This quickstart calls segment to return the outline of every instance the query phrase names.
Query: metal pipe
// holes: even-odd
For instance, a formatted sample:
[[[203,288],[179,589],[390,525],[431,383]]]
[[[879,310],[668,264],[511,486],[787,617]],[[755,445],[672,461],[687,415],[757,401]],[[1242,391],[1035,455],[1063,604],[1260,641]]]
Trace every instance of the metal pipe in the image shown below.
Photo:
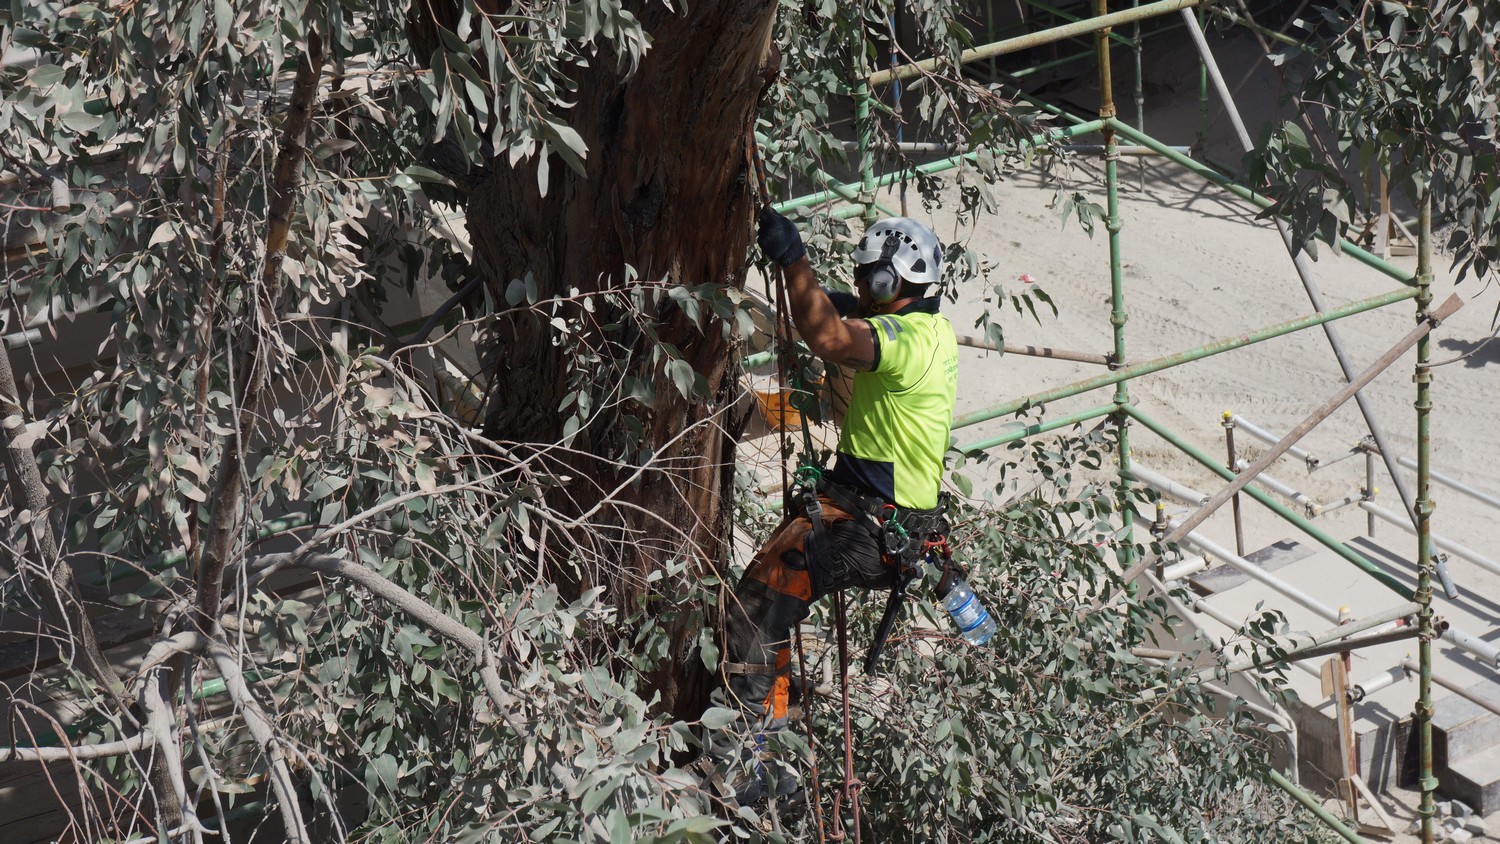
[[[1157,156],[1161,155],[1153,148],[1141,145],[1118,145],[1117,152],[1120,156],[1143,157]],[[1064,145],[1065,150],[1081,154],[1103,155],[1106,148],[1102,145],[1086,144]],[[1190,148],[1178,146],[1172,148],[1184,153]]]
[[[1191,607],[1186,606],[1169,590],[1164,582],[1157,579],[1152,573],[1148,572],[1142,575],[1149,585],[1165,598],[1177,616],[1186,622],[1189,612],[1203,612],[1219,620],[1231,629],[1235,630],[1242,626],[1235,623],[1224,614],[1212,608],[1201,598],[1194,599]],[[1292,775],[1296,778],[1298,766],[1297,729],[1295,721],[1274,700],[1270,699],[1271,712],[1279,713],[1277,717],[1283,718],[1289,737],[1289,747]],[[1247,700],[1240,698],[1245,703],[1258,712],[1261,708]]]
[[[1131,477],[1157,490],[1161,493],[1184,503],[1194,506],[1199,506],[1209,499],[1208,495],[1178,482],[1153,469],[1133,461],[1129,473]]]
[[[1077,22],[1085,19],[1062,10],[1037,0],[1022,0],[1025,4],[1063,19],[1069,22]],[[1121,44],[1129,46],[1133,43],[1123,36],[1110,32],[1107,37]]]
[[[1314,470],[1320,470],[1360,455],[1365,452],[1358,443],[1344,452],[1330,458],[1319,458],[1317,465],[1311,468]]]
[[[1500,508],[1500,498],[1462,483],[1429,467],[1428,471],[1430,479],[1447,487],[1493,507]],[[1417,466],[1416,460],[1403,456],[1398,456],[1397,460],[1400,465],[1415,470]]]
[[[1210,72],[1224,105],[1232,120],[1244,152],[1250,153],[1255,147],[1241,119],[1232,95],[1219,70],[1196,18],[1185,12],[1184,16],[1191,34]],[[1320,311],[1325,308],[1322,293],[1313,279],[1305,256],[1295,242],[1286,223],[1278,217],[1274,222],[1314,309]],[[1368,428],[1384,454],[1390,454],[1385,435],[1373,408],[1362,393],[1356,392],[1355,399]],[[1355,370],[1335,327],[1325,325],[1324,332],[1345,379],[1352,380]],[[1418,519],[1411,493],[1397,471],[1392,457],[1386,457],[1385,462],[1406,512],[1415,524]],[[1457,596],[1444,569],[1441,573],[1449,598]]]
[[[1199,60],[1199,127],[1196,142],[1197,149],[1201,155],[1207,156],[1207,140],[1209,128],[1208,95],[1208,79],[1205,58],[1200,53]]]
[[[1161,578],[1164,583],[1181,580],[1206,569],[1211,565],[1211,560],[1204,556],[1197,555],[1165,568],[1162,573]]]
[[[1419,634],[1415,627],[1400,627],[1394,630],[1358,637],[1352,637],[1341,641],[1315,647],[1289,655],[1289,658],[1300,660],[1310,660],[1354,650],[1365,647],[1370,647],[1413,638]]]
[[[1433,572],[1431,520],[1433,505],[1430,494],[1431,437],[1430,420],[1432,405],[1430,390],[1432,376],[1429,364],[1431,353],[1430,335],[1424,333],[1417,344],[1414,380],[1416,384],[1417,441],[1416,498],[1414,505],[1404,495],[1416,529],[1418,577],[1415,598],[1420,606],[1417,615],[1419,632],[1419,695],[1414,714],[1414,724],[1419,736],[1419,783],[1421,794],[1418,810],[1424,844],[1430,844],[1434,839],[1436,809],[1434,795],[1439,783],[1434,774],[1432,677],[1432,642],[1435,636],[1432,602],[1432,578]],[[1432,301],[1431,189],[1423,185],[1420,201],[1416,315],[1419,320],[1427,320]],[[1402,488],[1393,464],[1394,454],[1376,438],[1398,489]]]
[[[1231,10],[1214,5],[1206,6],[1207,11],[1219,15],[1232,23],[1246,28],[1254,32],[1281,43],[1301,49],[1308,49],[1307,45],[1283,33],[1269,28],[1242,17]]]
[[[1500,715],[1500,705],[1491,700],[1476,694],[1459,684],[1441,677],[1434,675],[1430,678],[1435,683],[1442,686],[1451,692],[1495,714]],[[1419,666],[1408,659],[1402,660],[1401,667],[1414,673],[1419,671]]]
[[[1001,349],[991,343],[973,335],[956,335],[958,345],[992,351],[1002,351],[1006,354],[1013,354],[1102,365],[1109,365],[1110,361],[1108,356],[1092,353],[1077,352],[1037,346],[1005,343]]]
[[[1130,379],[1294,332],[1327,322],[1413,298],[1416,294],[1415,288],[1404,288],[1320,313],[1311,314],[1233,337],[1222,339],[1181,352],[1124,367],[1109,373],[1009,401],[988,409],[961,415],[953,420],[956,428],[1015,413],[1023,408],[1048,403]]]
[[[1362,618],[1341,624],[1337,623],[1337,612],[1332,619],[1336,626],[1306,640],[1295,637],[1291,640],[1295,643],[1280,661],[1289,663],[1312,658],[1316,651],[1326,646],[1335,645],[1355,634],[1387,625],[1412,616],[1418,609],[1416,602],[1408,602]],[[1260,665],[1254,657],[1245,657],[1226,665],[1226,671],[1241,671]]]
[[[1413,593],[1397,579],[1351,549],[1342,542],[1258,488],[1251,486],[1245,488],[1245,492],[1272,511],[1324,546],[1368,574],[1405,599],[1411,599]],[[1124,408],[1131,417],[1225,480],[1232,480],[1236,475],[1189,442],[1181,437],[1133,405]]]
[[[1366,452],[1366,486],[1364,491],[1367,498],[1373,499],[1379,490],[1374,486],[1375,467],[1375,455],[1371,452]],[[1372,513],[1367,513],[1367,535],[1370,539],[1375,537],[1377,517]]]
[[[1169,537],[1168,542],[1178,542],[1189,546],[1202,553],[1223,561],[1286,597],[1327,619],[1337,621],[1338,611],[1307,592],[1224,548],[1198,533],[1180,531],[1184,520],[1173,519],[1169,521],[1174,527],[1172,535],[1182,534],[1175,539]]]
[[[1117,120],[1110,120],[1111,127],[1123,136],[1139,144],[1151,147],[1163,156],[1192,171],[1218,186],[1262,209],[1272,209],[1277,203],[1241,185],[1209,166],[1190,157],[1176,152],[1169,146]],[[1384,260],[1344,238],[1338,238],[1335,249],[1405,284],[1414,284],[1413,274]]]
[[[884,174],[875,178],[871,191],[898,183],[902,179],[922,175],[931,175],[957,167],[962,159],[975,160],[976,153],[969,152],[903,170]],[[790,199],[772,206],[780,213],[802,207],[819,205],[842,197],[840,189],[863,189],[867,186],[863,181],[841,185],[827,190]],[[1102,128],[1103,121],[1094,120],[1068,127],[1049,130],[1032,136],[1028,142],[1037,147],[1052,139],[1070,138],[1095,132]]]
[[[1341,499],[1323,504],[1320,508],[1319,515],[1331,513],[1353,504],[1357,504],[1365,499],[1362,492],[1358,492],[1346,496]]]
[[[957,154],[965,151],[965,145],[953,143],[933,142],[899,142],[890,146],[902,153],[942,153]],[[840,143],[846,151],[862,150],[861,144],[858,140],[844,140]]]
[[[1372,679],[1354,685],[1350,688],[1349,695],[1351,702],[1357,703],[1372,694],[1392,685],[1398,681],[1408,679],[1409,675],[1403,660],[1403,663],[1386,670]]]
[[[986,450],[1021,439],[1112,414],[1118,410],[1113,403],[1096,407],[1063,416],[1056,419],[1014,428],[992,438],[965,445],[957,446],[958,450],[965,453]],[[1020,423],[1010,423],[1016,425]]]
[[[1007,54],[1106,29],[1114,26],[1155,17],[1198,5],[1201,0],[1160,0],[1136,8],[1082,20],[965,50],[959,55],[959,63],[963,64]],[[887,83],[897,79],[906,79],[936,70],[940,59],[933,58],[903,65],[893,70],[884,70],[868,75],[867,82],[872,86]]]
[[[1442,550],[1469,561],[1494,574],[1500,575],[1500,563],[1458,543],[1443,537],[1433,534],[1431,538],[1433,545]],[[1366,500],[1360,500],[1358,505],[1373,517],[1377,517],[1401,528],[1409,534],[1416,534],[1414,527],[1398,514]]]
[[[1177,541],[1205,520],[1233,495],[1283,454],[1288,446],[1296,442],[1340,407],[1357,392],[1401,357],[1413,346],[1429,336],[1436,324],[1450,316],[1463,306],[1463,299],[1454,293],[1436,311],[1430,312],[1424,309],[1424,319],[1365,370],[1328,399],[1261,456],[1225,488],[1221,490],[1165,538],[1167,542]],[[1138,566],[1150,565],[1155,554],[1146,557]],[[1126,581],[1133,579],[1134,574],[1127,572]]]
[[[1106,186],[1106,211],[1105,226],[1107,231],[1111,290],[1111,322],[1113,337],[1112,367],[1122,367],[1126,361],[1125,328],[1128,317],[1125,307],[1120,233],[1123,225],[1119,206],[1118,145],[1116,135],[1107,129],[1103,131]],[[1131,455],[1129,429],[1130,419],[1122,410],[1129,402],[1128,381],[1115,381],[1113,398],[1116,408],[1114,415],[1118,469],[1117,504],[1123,523],[1124,535],[1118,545],[1118,559],[1121,567],[1130,567],[1138,554],[1135,547],[1130,484]],[[1102,28],[1095,33],[1099,73],[1100,106],[1098,116],[1102,121],[1115,117],[1110,40],[1112,29]],[[1095,12],[1098,19],[1108,18],[1108,0],[1095,0]]]
[[[829,189],[844,200],[861,205],[860,212],[862,213],[866,204],[874,204],[877,209],[890,216],[898,216],[895,212],[872,202],[866,203],[862,201],[859,191],[850,186],[839,183],[838,179],[820,168],[815,167],[811,174],[814,178],[832,185]],[[762,150],[775,150],[777,146],[761,133],[757,132],[755,137]],[[860,149],[860,141],[844,141],[845,148]]]
[[[1341,837],[1352,844],[1371,844],[1367,840],[1362,838],[1324,808],[1319,800],[1306,792],[1272,768],[1268,774],[1273,783],[1285,791],[1321,820],[1331,829]]]
[[[1220,610],[1208,603],[1205,597],[1195,597],[1189,606],[1193,612],[1207,615],[1232,630],[1238,630],[1245,624],[1244,620],[1237,621]],[[1301,662],[1292,661],[1288,664],[1314,677],[1320,677],[1320,670]],[[1154,579],[1154,575],[1149,571],[1142,574],[1142,578]]]
[[[1322,512],[1322,506],[1317,502],[1290,485],[1271,476],[1265,472],[1260,472],[1253,481],[1288,499],[1297,506],[1301,507],[1305,516],[1310,519],[1315,518]],[[1249,469],[1249,463],[1242,458],[1236,461],[1236,470],[1242,472]]]
[[[1232,418],[1233,422],[1255,438],[1267,444],[1274,445],[1282,438],[1236,414]],[[1320,462],[1319,458],[1298,446],[1293,445],[1286,450],[1288,454],[1304,462],[1310,470],[1317,467]]]
[[[1238,459],[1234,436],[1235,423],[1233,414],[1227,410],[1221,415],[1221,423],[1225,431],[1225,436],[1227,456],[1227,466],[1232,470],[1237,470]],[[1236,553],[1243,556],[1245,552],[1243,526],[1240,495],[1236,493],[1232,499],[1232,515],[1235,537]],[[1204,500],[1198,504],[1206,503],[1206,496]]]
[[[1500,668],[1500,651],[1486,641],[1463,630],[1450,625],[1439,633],[1435,632],[1434,639],[1441,639],[1479,658],[1491,668]]]
[[[1136,110],[1137,129],[1145,132],[1144,121],[1144,106],[1145,102],[1144,93],[1142,56],[1143,39],[1140,21],[1138,20],[1132,23],[1132,37],[1129,42],[1132,49],[1134,68],[1134,99]],[[1139,0],[1132,0],[1132,9],[1139,9]]]
[[[41,339],[42,335],[42,328],[34,328],[6,335],[2,338],[6,349],[17,349],[29,346]]]

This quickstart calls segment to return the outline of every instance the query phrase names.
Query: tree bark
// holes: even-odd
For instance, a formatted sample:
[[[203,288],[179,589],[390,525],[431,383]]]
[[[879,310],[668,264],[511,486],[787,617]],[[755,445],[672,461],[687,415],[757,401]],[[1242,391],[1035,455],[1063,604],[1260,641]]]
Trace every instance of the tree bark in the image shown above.
[[[770,0],[702,0],[676,12],[661,2],[627,4],[651,35],[652,45],[634,74],[626,77],[610,55],[598,56],[580,75],[570,123],[589,147],[582,177],[554,159],[545,196],[538,190],[535,157],[513,169],[502,159],[488,162],[490,175],[473,189],[467,215],[477,266],[500,302],[510,281],[532,275],[541,298],[620,287],[628,264],[642,280],[688,285],[711,283],[742,289],[755,209],[746,143],[761,89],[776,7]],[[633,411],[645,429],[641,443],[665,469],[646,473],[608,513],[608,528],[642,541],[624,541],[610,549],[611,570],[599,577],[624,618],[646,606],[647,576],[671,558],[688,558],[698,576],[718,569],[725,556],[733,449],[729,426],[712,420],[735,401],[738,370],[734,342],[714,319],[696,322],[675,306],[656,312],[658,340],[672,344],[707,384],[707,398],[686,401],[650,356],[650,339],[633,339],[626,372],[655,386],[653,406]],[[497,346],[486,433],[518,443],[552,443],[562,439],[568,360],[546,315],[512,317]],[[581,512],[634,469],[615,462],[621,441],[602,423],[580,433],[572,446],[585,454],[568,467],[586,481],[573,484],[554,505]],[[696,626],[679,607],[680,616],[664,620],[684,648],[652,678],[668,711],[690,715],[701,708],[707,687],[695,659],[685,663]],[[427,2],[413,20],[413,45],[420,51],[424,28],[451,11]]]
[[[198,571],[199,627],[205,631],[213,629],[223,591],[223,574],[232,553],[239,528],[244,489],[242,451],[256,422],[265,382],[265,356],[260,345],[266,341],[259,331],[275,331],[280,322],[282,271],[305,153],[305,142],[324,61],[322,40],[315,29],[308,29],[306,51],[300,58],[289,102],[270,192],[261,283],[251,308],[258,310],[258,324],[248,329],[236,382],[236,396],[239,405],[236,429],[225,441],[214,488],[209,534]]]

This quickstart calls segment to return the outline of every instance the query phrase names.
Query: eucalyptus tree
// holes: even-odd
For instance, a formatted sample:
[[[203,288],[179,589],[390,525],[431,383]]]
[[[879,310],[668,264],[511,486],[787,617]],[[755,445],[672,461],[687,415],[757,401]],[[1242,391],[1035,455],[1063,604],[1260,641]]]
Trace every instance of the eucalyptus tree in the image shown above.
[[[892,6],[755,2],[427,2],[405,5],[334,0],[135,0],[121,4],[11,4],[0,44],[38,58],[5,66],[0,132],[7,242],[6,293],[11,314],[99,349],[92,364],[63,372],[24,351],[0,357],[6,482],[4,614],[39,631],[12,699],[53,697],[62,708],[9,707],[3,764],[72,765],[81,798],[65,803],[77,837],[202,839],[208,829],[257,814],[246,793],[268,796],[270,838],[691,840],[812,834],[810,809],[778,833],[772,820],[732,809],[685,764],[708,732],[737,729],[730,712],[704,708],[701,691],[718,658],[713,628],[735,516],[736,361],[756,308],[744,289],[755,199],[751,137],[761,128],[773,179],[844,160],[844,144],[826,128],[890,39]],[[893,835],[915,816],[932,819],[931,840],[961,839],[986,823],[997,840],[1132,838],[1175,827],[1189,837],[1303,828],[1264,787],[1265,736],[1241,713],[1221,723],[1189,660],[1158,667],[1129,654],[1167,618],[1163,602],[1127,599],[1120,614],[1081,611],[1121,587],[1102,565],[1112,498],[1093,488],[1063,489],[1073,459],[1097,465],[1104,443],[1081,437],[1033,454],[1059,486],[1056,493],[973,515],[978,582],[1011,588],[1015,659],[898,644],[899,681],[973,717],[893,722],[870,691],[860,730],[884,736],[870,783],[891,808],[868,821]],[[969,221],[990,205],[984,186],[1024,154],[1034,118],[955,70],[967,33],[954,2],[910,9],[908,49],[946,62],[923,78],[907,127],[977,151],[958,196]],[[817,214],[806,219],[814,255],[833,278],[849,243],[842,222]],[[450,300],[414,325],[390,324],[402,294],[444,284]],[[434,360],[472,341],[485,362],[468,383]],[[953,282],[983,276],[987,264],[955,240]],[[114,646],[143,638],[144,661],[122,666]],[[943,195],[933,179],[912,180],[927,203]],[[484,408],[470,417],[454,409],[478,391]],[[1158,775],[1164,786],[1143,796],[1131,787]],[[1043,567],[1075,576],[1032,584]],[[108,600],[129,608],[100,625]]]
[[[1447,0],[1416,4],[1385,2],[1369,4],[1339,1],[1317,4],[1294,31],[1299,43],[1279,49],[1272,58],[1286,69],[1288,90],[1298,92],[1303,111],[1296,119],[1271,132],[1250,162],[1253,176],[1267,179],[1279,201],[1277,211],[1290,219],[1303,247],[1314,249],[1312,237],[1346,232],[1353,222],[1372,214],[1376,180],[1387,177],[1400,207],[1417,208],[1430,201],[1435,223],[1448,233],[1442,243],[1462,279],[1470,275],[1490,281],[1500,260],[1500,99],[1500,21],[1492,4]],[[1327,135],[1332,143],[1312,143],[1312,135]]]

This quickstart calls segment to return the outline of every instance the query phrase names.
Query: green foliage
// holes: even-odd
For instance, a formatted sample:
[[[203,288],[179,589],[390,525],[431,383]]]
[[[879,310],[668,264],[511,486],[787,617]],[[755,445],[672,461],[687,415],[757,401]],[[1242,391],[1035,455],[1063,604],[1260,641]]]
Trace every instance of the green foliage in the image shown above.
[[[557,438],[547,442],[495,442],[449,414],[428,376],[430,349],[406,347],[381,317],[398,294],[441,283],[456,291],[484,272],[452,228],[485,170],[535,163],[544,190],[551,153],[578,171],[592,153],[569,125],[577,77],[604,62],[634,68],[651,45],[640,16],[616,0],[545,0],[499,15],[462,2],[417,56],[406,7],[349,0],[144,1],[117,5],[14,5],[7,37],[44,55],[41,65],[3,69],[0,150],[19,181],[6,194],[8,223],[37,234],[43,249],[6,269],[6,296],[28,312],[98,310],[108,317],[99,360],[55,395],[26,396],[44,431],[37,454],[66,535],[63,554],[114,579],[116,598],[166,632],[189,627],[233,646],[313,816],[345,838],[391,841],[693,841],[776,838],[753,812],[732,812],[685,767],[709,735],[745,726],[711,710],[700,724],[666,714],[659,694],[664,670],[718,663],[712,620],[733,574],[726,559],[702,559],[694,532],[670,520],[668,503],[622,500],[642,484],[719,455],[695,453],[662,461],[646,431],[666,396],[728,408],[736,396],[714,395],[686,343],[747,333],[757,306],[728,280],[646,278],[621,265],[597,291],[563,290],[529,273],[497,280],[439,325],[448,335],[483,327],[555,353]],[[996,841],[1018,836],[1240,838],[1305,836],[1300,820],[1263,793],[1264,739],[1237,711],[1220,721],[1182,666],[1143,663],[1128,652],[1166,622],[1161,601],[1125,596],[1109,612],[1079,612],[1084,602],[1118,593],[1102,555],[1118,550],[1114,490],[1070,485],[1101,462],[1107,442],[1039,443],[1025,465],[1049,482],[1048,491],[964,514],[962,556],[1006,623],[1002,646],[980,652],[909,628],[892,647],[897,710],[860,691],[871,828],[894,837],[914,823],[951,838],[997,823]],[[782,5],[776,31],[786,62],[761,111],[776,175],[847,162],[826,121],[849,95],[850,66],[875,66],[893,3],[867,9],[833,1]],[[969,37],[958,2],[935,0],[912,9],[919,48],[945,58],[904,123],[915,139],[935,137],[973,151],[955,175],[964,225],[995,208],[988,186],[1029,157],[1038,118],[952,69]],[[183,726],[195,805],[230,804],[265,783],[272,756],[237,728]],[[298,552],[357,562],[433,613],[482,635],[493,665],[438,632],[430,616],[394,611],[390,595],[267,559],[300,545]],[[128,797],[118,816],[93,819],[136,832],[137,814],[161,811],[144,758],[116,756],[89,769]],[[947,236],[948,291],[980,278],[1019,312],[1051,304],[1041,291],[994,289],[993,262]],[[806,214],[809,247],[829,279],[848,278],[849,226],[829,213]],[[67,677],[92,742],[133,734],[129,717],[78,676]],[[200,620],[196,605],[213,538],[228,538],[223,602]],[[295,100],[296,70],[320,51],[322,82]],[[635,528],[590,519],[615,504],[646,511]],[[501,712],[480,672],[492,669],[516,705]],[[309,128],[300,160],[286,131],[305,107]],[[761,528],[775,516],[743,500],[737,523]],[[873,141],[882,163],[904,161],[889,150],[894,114]],[[944,201],[942,182],[913,179],[924,204]],[[661,326],[680,312],[696,335],[668,339]],[[619,561],[645,545],[657,565],[626,569]],[[818,715],[819,748],[834,746],[834,719]],[[335,810],[335,798],[363,793],[367,810]],[[273,230],[285,223],[285,261],[276,272]],[[856,616],[856,642],[869,641],[870,609]],[[190,659],[181,692],[208,675]],[[286,221],[269,219],[279,196],[292,197]],[[1070,210],[1086,224],[1098,211],[1075,199]],[[1151,777],[1163,783],[1150,794],[1129,793]],[[10,610],[37,596],[6,594]]]
[[[1288,216],[1298,243],[1312,252],[1312,236],[1328,238],[1347,230],[1358,214],[1371,210],[1361,179],[1373,184],[1372,170],[1387,173],[1392,185],[1418,204],[1430,194],[1435,221],[1452,229],[1446,245],[1462,278],[1469,273],[1487,279],[1500,259],[1500,134],[1500,61],[1496,61],[1500,26],[1492,4],[1447,0],[1418,4],[1387,2],[1369,4],[1339,1],[1317,8],[1300,26],[1306,49],[1291,48],[1275,57],[1288,73],[1288,87],[1311,106],[1303,124],[1288,123],[1270,133],[1250,162],[1252,179],[1269,178],[1278,213]],[[1333,146],[1310,142],[1309,133],[1327,130]]]

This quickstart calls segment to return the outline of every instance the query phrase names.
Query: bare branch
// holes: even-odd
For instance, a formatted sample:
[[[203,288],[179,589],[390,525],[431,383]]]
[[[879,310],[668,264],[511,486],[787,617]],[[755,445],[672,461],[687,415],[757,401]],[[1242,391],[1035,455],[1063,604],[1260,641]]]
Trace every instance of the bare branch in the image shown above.
[[[240,711],[248,730],[267,758],[272,788],[280,805],[287,841],[296,844],[310,844],[311,839],[306,827],[287,760],[275,727],[251,693],[235,654],[220,642],[213,642],[208,649],[208,655],[224,680],[226,689]]]
[[[105,743],[38,748],[10,747],[0,747],[0,763],[16,761],[31,761],[44,763],[74,760],[90,760],[131,754],[152,746],[154,742],[154,737],[150,732],[137,734],[129,738]]]
[[[202,649],[205,639],[195,632],[183,632],[157,641],[147,653],[135,690],[136,695],[146,715],[146,727],[159,751],[160,775],[171,788],[177,811],[167,814],[173,825],[185,825],[194,830],[201,828],[188,791],[182,763],[181,731],[165,689],[172,673],[168,661],[172,656]],[[166,801],[166,795],[158,795],[159,804]]]
[[[30,537],[34,568],[23,559],[19,569],[43,597],[41,603],[50,623],[67,633],[79,652],[85,670],[114,700],[122,713],[128,713],[130,701],[123,682],[110,666],[99,647],[94,626],[87,615],[70,566],[61,556],[51,529],[51,506],[31,447],[17,444],[16,436],[25,429],[25,418],[7,348],[0,343],[0,450],[17,506],[30,511],[30,521],[27,532]]]

